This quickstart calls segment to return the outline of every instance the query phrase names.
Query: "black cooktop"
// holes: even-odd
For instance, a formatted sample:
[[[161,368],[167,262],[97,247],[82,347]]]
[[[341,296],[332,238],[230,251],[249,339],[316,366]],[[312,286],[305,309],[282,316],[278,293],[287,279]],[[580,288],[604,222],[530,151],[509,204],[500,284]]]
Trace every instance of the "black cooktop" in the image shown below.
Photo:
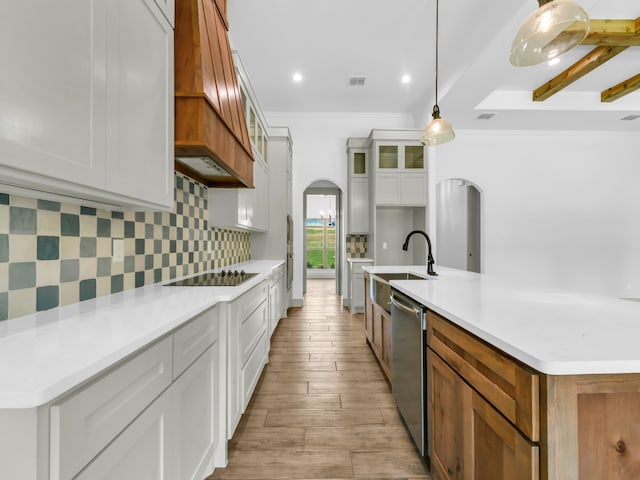
[[[256,273],[247,273],[243,271],[225,271],[224,270],[217,272],[207,273],[165,284],[165,286],[237,286],[241,284],[245,281],[259,274]]]

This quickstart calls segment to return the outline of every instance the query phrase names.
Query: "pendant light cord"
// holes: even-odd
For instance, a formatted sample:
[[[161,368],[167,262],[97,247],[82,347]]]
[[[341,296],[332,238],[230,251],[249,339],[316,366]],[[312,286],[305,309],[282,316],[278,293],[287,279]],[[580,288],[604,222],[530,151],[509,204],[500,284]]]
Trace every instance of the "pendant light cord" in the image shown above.
[[[439,0],[436,0],[436,40],[435,47],[436,45],[435,60],[436,64],[435,73],[435,104],[437,107],[438,101],[438,68],[439,60],[438,62],[439,38]]]

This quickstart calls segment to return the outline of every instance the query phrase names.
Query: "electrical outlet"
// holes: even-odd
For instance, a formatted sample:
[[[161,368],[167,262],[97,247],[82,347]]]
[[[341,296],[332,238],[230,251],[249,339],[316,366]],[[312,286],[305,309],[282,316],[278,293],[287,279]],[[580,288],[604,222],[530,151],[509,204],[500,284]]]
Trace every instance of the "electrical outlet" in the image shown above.
[[[124,261],[124,239],[112,239],[112,262],[119,263]]]
[[[387,242],[383,242],[382,244],[382,248],[383,250],[387,250],[388,246]]]

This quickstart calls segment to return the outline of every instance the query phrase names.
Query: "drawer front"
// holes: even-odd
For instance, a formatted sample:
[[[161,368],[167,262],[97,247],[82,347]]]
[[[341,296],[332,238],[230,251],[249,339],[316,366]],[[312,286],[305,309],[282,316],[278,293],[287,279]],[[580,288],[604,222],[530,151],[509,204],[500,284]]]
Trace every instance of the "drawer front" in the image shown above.
[[[265,280],[244,294],[238,299],[233,302],[237,307],[237,318],[244,321],[261,303],[267,299],[267,293],[268,283]]]
[[[116,367],[105,375],[51,407],[51,480],[70,479],[113,439],[172,382],[172,337],[167,337],[120,366]]]
[[[240,329],[240,352],[241,366],[245,365],[248,359],[262,335],[266,331],[267,311],[267,302],[263,302],[254,312],[250,314],[248,318],[241,322]]]
[[[175,332],[173,336],[173,379],[177,378],[186,368],[190,365],[212,344],[217,340],[218,332],[218,309],[214,307],[199,315]]]
[[[499,411],[532,441],[539,441],[539,376],[502,352],[456,326],[436,313],[429,311],[427,321],[428,330],[427,341],[429,347],[443,359]]]
[[[248,360],[242,369],[241,378],[242,376],[243,407],[243,411],[245,410],[251,398],[252,394],[259,379],[267,357],[267,347],[266,336],[264,333],[259,340],[255,348],[251,353]]]

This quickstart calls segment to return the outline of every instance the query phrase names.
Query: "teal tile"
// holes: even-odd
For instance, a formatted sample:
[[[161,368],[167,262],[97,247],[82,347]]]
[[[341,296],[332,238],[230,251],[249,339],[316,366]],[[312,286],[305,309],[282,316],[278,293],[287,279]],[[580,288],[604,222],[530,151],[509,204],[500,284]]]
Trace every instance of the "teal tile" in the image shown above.
[[[37,222],[37,212],[35,209],[19,207],[10,207],[10,233],[15,234],[36,234]]]
[[[63,213],[61,215],[61,236],[79,236],[79,215]]]
[[[96,279],[88,279],[80,281],[79,286],[79,293],[80,301],[91,299],[96,297]]]
[[[150,254],[146,254],[148,255],[145,255],[145,270],[148,270],[153,269],[154,259],[154,255]]]
[[[50,286],[38,287],[36,290],[36,307],[37,311],[41,311],[46,310],[57,307],[59,304],[59,286],[55,285],[56,286]]]
[[[62,283],[74,281],[79,281],[79,259],[71,259],[69,260],[62,260],[60,263],[60,282]]]
[[[0,292],[0,320],[4,320],[8,319],[8,292]]]
[[[135,287],[138,288],[144,286],[145,280],[145,272],[143,271],[139,271],[135,273]]]
[[[124,272],[126,273],[130,273],[135,271],[135,256],[131,255],[127,256],[125,256],[124,263]]]
[[[8,194],[0,193],[0,205],[9,205],[9,196]]]
[[[45,200],[38,200],[38,201],[37,205],[38,209],[50,211],[59,212],[60,210],[60,203],[58,202],[49,201]]]
[[[23,262],[19,263],[9,263],[9,290],[15,290],[27,288],[32,288],[36,286],[36,262]]]
[[[111,237],[111,220],[104,218],[97,218],[97,237]]]
[[[97,210],[96,212],[96,208],[81,206],[80,213],[82,215],[96,216]]]
[[[120,275],[115,275],[111,277],[111,293],[113,293],[122,292],[124,288],[124,275],[122,274],[118,274]]]
[[[135,212],[135,221],[138,222],[144,223],[146,217],[145,212]]]
[[[152,224],[145,224],[145,238],[148,239],[153,239],[154,237],[154,225]]]
[[[4,263],[8,262],[9,258],[9,241],[8,234],[0,234],[0,263]]]
[[[135,239],[135,254],[137,255],[144,254],[145,252],[145,240],[143,239]]]
[[[112,211],[111,214],[111,218],[114,219],[124,219],[124,212],[118,211]]]
[[[97,277],[111,276],[111,257],[99,257],[97,260]]]
[[[59,259],[59,247],[60,241],[59,237],[55,236],[37,236],[37,260],[55,260]]]
[[[135,223],[131,221],[125,221],[124,224],[124,237],[127,238],[134,238],[135,236]]]
[[[95,257],[97,249],[97,239],[93,237],[80,237],[80,257]]]

